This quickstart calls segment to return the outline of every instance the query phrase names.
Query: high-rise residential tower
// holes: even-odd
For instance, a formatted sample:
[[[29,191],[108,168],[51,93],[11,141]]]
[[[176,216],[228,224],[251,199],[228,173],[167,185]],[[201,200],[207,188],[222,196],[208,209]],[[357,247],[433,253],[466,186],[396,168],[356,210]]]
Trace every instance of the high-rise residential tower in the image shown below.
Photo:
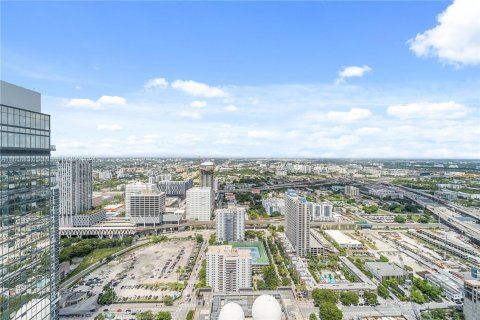
[[[91,159],[62,159],[57,162],[57,181],[59,189],[60,199],[60,218],[59,222],[61,227],[70,227],[74,226],[74,216],[79,214],[84,211],[92,210],[92,192],[93,188],[92,161]]]
[[[208,187],[213,189],[214,187],[214,179],[215,163],[210,161],[206,161],[208,162],[203,162],[200,166],[200,186],[203,187]]]
[[[4,320],[11,319],[38,320],[58,318],[57,274],[58,246],[58,222],[55,216],[56,211],[51,209],[51,177],[50,116],[41,112],[41,94],[0,80],[0,136],[0,203],[1,207],[0,256],[0,319]]]
[[[245,211],[244,209],[233,207],[235,208],[223,209],[219,209],[215,211],[216,227],[216,237],[218,242],[229,241],[243,241],[245,237]]]
[[[207,221],[211,220],[212,215],[214,206],[214,196],[212,188],[208,187],[196,187],[189,189],[186,193],[186,211],[187,219],[202,221]]]
[[[298,196],[295,192],[290,190],[285,195],[285,232],[287,237],[296,251],[297,256],[306,256],[310,249],[310,225],[312,205],[303,197]]]
[[[238,249],[234,248],[230,245],[221,245],[219,246],[209,246],[206,256],[207,265],[206,284],[211,287],[214,291],[225,292],[237,292],[242,288],[252,288],[252,261],[250,249]]]

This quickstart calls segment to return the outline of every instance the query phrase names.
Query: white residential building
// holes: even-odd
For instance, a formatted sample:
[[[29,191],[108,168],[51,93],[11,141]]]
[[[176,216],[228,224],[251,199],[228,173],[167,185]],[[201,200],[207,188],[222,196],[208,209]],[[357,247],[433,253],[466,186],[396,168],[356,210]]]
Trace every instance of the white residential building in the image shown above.
[[[267,214],[271,215],[275,211],[280,213],[282,215],[286,214],[285,213],[285,200],[280,198],[269,198],[262,200],[262,205],[265,209],[267,213]]]
[[[345,186],[345,194],[350,196],[353,197],[358,197],[360,195],[359,188],[352,186]]]
[[[250,249],[238,249],[234,248],[230,245],[221,245],[219,246],[209,246],[206,256],[207,265],[206,280],[206,284],[212,288],[216,292],[237,292],[242,288],[252,288],[252,261]]]
[[[186,193],[186,209],[187,219],[194,220],[203,221],[207,221],[211,220],[212,215],[214,206],[214,198],[213,189],[210,187],[195,187],[190,189]]]
[[[165,192],[160,192],[155,184],[145,183],[133,183],[126,186],[125,198],[126,200],[126,212],[132,222],[138,225],[158,225],[162,223],[162,216],[165,212]]]
[[[229,241],[243,241],[245,237],[245,210],[242,208],[233,207],[228,209],[219,209],[215,211],[216,225],[216,237],[218,242]]]
[[[333,210],[333,206],[331,203],[327,202],[323,202],[319,203],[312,203],[312,218],[311,216],[312,221],[334,221]]]
[[[92,163],[92,159],[62,159],[57,162],[57,181],[59,189],[59,205],[60,203],[59,211],[60,215],[59,224],[61,226],[73,226],[73,217],[83,211],[89,211],[92,207],[92,190],[93,186]]]
[[[311,211],[312,207],[310,203],[306,201],[306,199],[298,196],[295,192],[290,190],[285,195],[285,232],[288,239],[295,249],[297,256],[304,256],[310,251],[310,236],[309,231],[310,227]]]

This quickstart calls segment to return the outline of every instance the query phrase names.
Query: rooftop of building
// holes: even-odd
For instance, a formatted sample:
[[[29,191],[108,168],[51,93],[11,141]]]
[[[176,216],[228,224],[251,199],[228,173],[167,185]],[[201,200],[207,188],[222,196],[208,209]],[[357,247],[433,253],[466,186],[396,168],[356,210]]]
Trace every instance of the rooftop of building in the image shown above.
[[[251,258],[251,251],[248,249],[235,248],[231,245],[218,245],[216,246],[210,246],[209,245],[207,254],[220,254],[225,255],[229,257],[249,259]]]
[[[353,239],[339,230],[326,230],[325,232],[337,242],[338,244],[343,245],[363,245],[360,241]]]
[[[475,288],[480,288],[480,280],[474,279],[472,280],[465,280],[465,286],[467,286]]]
[[[366,267],[371,269],[372,270],[376,270],[377,273],[382,276],[404,276],[408,274],[408,272],[404,270],[397,265],[393,263],[387,262],[366,262],[365,265]]]

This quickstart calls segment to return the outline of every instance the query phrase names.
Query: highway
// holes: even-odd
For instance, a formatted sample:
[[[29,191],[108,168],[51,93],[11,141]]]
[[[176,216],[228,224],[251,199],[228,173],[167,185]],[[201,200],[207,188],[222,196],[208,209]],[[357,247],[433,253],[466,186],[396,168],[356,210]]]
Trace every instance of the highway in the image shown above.
[[[480,229],[478,225],[464,222],[454,218],[459,215],[444,205],[444,201],[440,202],[435,199],[437,198],[432,196],[428,197],[426,193],[409,188],[401,187],[396,189],[404,194],[404,196],[414,201],[424,207],[440,219],[443,223],[468,237],[475,243],[480,244]],[[425,201],[427,197],[428,201]]]

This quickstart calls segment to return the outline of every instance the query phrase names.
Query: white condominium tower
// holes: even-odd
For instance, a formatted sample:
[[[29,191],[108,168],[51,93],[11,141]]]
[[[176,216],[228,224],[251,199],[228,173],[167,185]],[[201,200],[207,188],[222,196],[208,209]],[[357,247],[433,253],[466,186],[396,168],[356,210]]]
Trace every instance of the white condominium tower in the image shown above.
[[[304,256],[310,251],[310,235],[309,231],[310,227],[310,221],[312,205],[303,197],[298,196],[294,191],[289,190],[285,195],[285,232],[287,237],[296,251],[297,256]]]
[[[92,159],[62,159],[57,162],[57,180],[59,191],[59,202],[60,206],[59,209],[60,217],[59,222],[60,226],[73,226],[73,216],[85,211],[92,209]]]
[[[313,221],[334,221],[333,212],[333,205],[327,202],[322,202],[320,203],[311,203],[312,207],[312,217],[311,217]]]
[[[216,236],[218,242],[229,241],[243,241],[245,233],[245,210],[240,208],[234,207],[235,208],[223,209],[219,209],[215,211],[216,221]]]
[[[162,223],[162,216],[165,211],[165,192],[160,192],[155,184],[145,183],[134,183],[126,185],[125,199],[126,197],[126,213],[132,222],[138,225],[158,225]]]
[[[186,211],[187,219],[202,221],[207,221],[211,220],[211,216],[213,211],[214,204],[214,200],[213,189],[209,187],[195,187],[190,189],[186,193]]]
[[[221,245],[219,246],[209,246],[206,256],[207,264],[206,284],[212,288],[215,292],[237,292],[242,288],[252,288],[252,261],[250,249],[238,249],[234,248],[230,245]]]
[[[200,186],[203,187],[209,187],[213,189],[214,187],[214,177],[215,163],[210,161],[206,161],[208,162],[203,162],[200,166]]]
[[[352,186],[345,186],[345,194],[350,196],[353,197],[358,197],[360,193],[359,192],[359,188]]]

